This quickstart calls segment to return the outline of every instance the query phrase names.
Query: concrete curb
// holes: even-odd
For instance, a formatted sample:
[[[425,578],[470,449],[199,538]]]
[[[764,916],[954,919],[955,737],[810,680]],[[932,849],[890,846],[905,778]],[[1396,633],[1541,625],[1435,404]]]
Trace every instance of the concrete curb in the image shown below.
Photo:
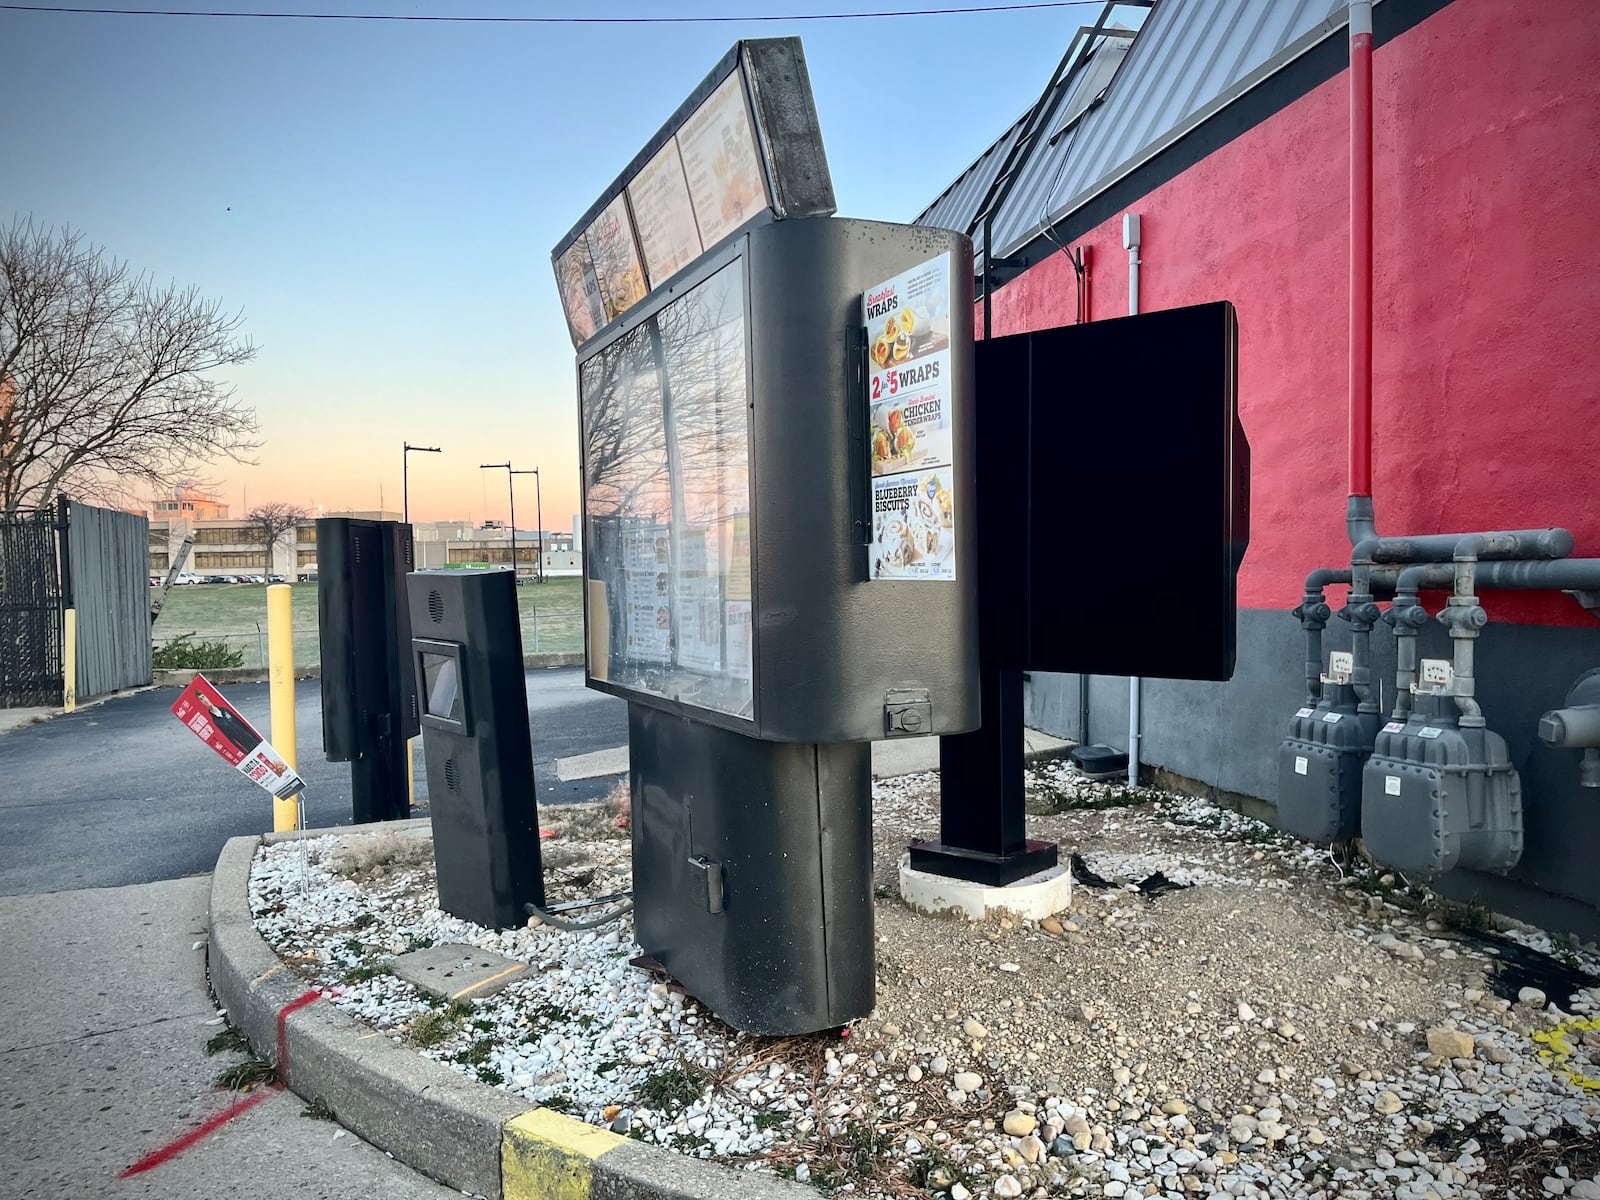
[[[460,1191],[502,1200],[817,1200],[810,1187],[706,1162],[640,1143],[553,1111],[533,1108],[509,1093],[472,1080],[372,1032],[324,1001],[287,967],[257,933],[250,913],[248,889],[251,862],[265,839],[258,835],[231,839],[224,847],[212,876],[208,954],[212,988],[230,1020],[261,1056],[274,1062],[286,1084],[302,1098],[323,1104],[343,1125],[407,1165]],[[303,836],[396,828],[392,823],[306,832]]]
[[[209,681],[215,684],[269,682],[270,674],[269,668],[219,668],[202,670],[154,670],[153,686],[162,687],[185,687],[199,674],[204,674]],[[548,669],[581,666],[584,662],[583,651],[525,654],[523,660],[525,669]],[[297,680],[320,679],[320,664],[297,665],[294,673]]]

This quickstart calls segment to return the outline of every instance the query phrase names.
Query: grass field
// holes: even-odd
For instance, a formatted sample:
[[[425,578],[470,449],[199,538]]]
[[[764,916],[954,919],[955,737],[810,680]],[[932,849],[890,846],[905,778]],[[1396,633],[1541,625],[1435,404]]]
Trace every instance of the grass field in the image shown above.
[[[244,584],[174,586],[161,616],[153,628],[154,642],[158,647],[180,635],[191,634],[198,641],[222,641],[244,654],[244,667],[264,666],[267,625],[265,586]],[[550,578],[543,585],[527,583],[518,588],[522,638],[524,653],[580,650],[582,646],[582,581],[577,577]],[[311,665],[320,662],[318,626],[318,584],[293,584],[293,617],[296,665]]]

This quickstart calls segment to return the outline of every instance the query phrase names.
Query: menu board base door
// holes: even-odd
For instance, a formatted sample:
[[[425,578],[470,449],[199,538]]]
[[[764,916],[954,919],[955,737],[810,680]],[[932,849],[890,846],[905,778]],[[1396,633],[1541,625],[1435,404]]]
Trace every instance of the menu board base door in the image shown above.
[[[691,994],[733,1027],[761,1035],[797,1035],[835,1028],[869,1015],[875,1001],[870,816],[870,745],[764,742],[630,703],[630,746],[636,937],[641,947]]]

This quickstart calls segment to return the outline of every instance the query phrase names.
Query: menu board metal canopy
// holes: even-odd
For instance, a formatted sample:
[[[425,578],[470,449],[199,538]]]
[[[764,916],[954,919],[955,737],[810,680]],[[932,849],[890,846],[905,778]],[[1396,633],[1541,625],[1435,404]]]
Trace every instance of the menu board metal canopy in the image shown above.
[[[835,211],[834,195],[802,48],[798,38],[740,40],[722,59],[551,252],[572,343],[579,348],[649,294],[735,234],[759,223],[783,218],[829,216]]]

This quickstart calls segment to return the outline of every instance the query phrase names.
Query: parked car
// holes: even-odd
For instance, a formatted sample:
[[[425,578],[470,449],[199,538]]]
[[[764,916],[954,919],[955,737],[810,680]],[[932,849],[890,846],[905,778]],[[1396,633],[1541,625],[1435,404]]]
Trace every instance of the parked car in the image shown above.
[[[273,574],[269,576],[269,582],[274,583],[274,584],[288,582],[283,574]]]
[[[221,575],[209,575],[202,578],[202,582],[209,585],[224,584],[233,582],[232,577]]]
[[[182,585],[195,585],[201,583],[201,578],[196,574],[189,572],[181,572],[175,580],[175,584]]]

